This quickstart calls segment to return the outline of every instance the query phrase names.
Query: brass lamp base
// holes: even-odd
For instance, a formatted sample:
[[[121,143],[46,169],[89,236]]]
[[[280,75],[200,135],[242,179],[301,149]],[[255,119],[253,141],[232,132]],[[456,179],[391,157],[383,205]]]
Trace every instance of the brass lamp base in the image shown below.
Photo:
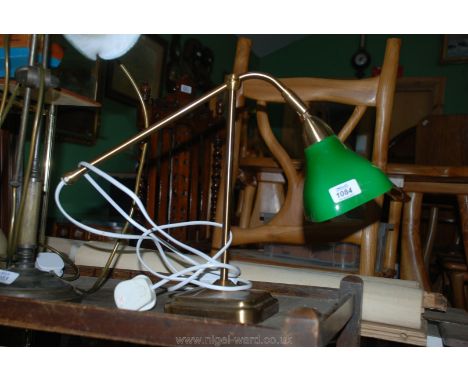
[[[178,314],[221,319],[232,321],[242,324],[254,324],[260,322],[277,313],[279,308],[278,301],[267,292],[258,290],[233,291],[225,292],[199,288],[183,292],[174,296],[172,301],[165,304],[165,312]]]
[[[0,284],[0,295],[6,296],[35,299],[40,300],[65,301],[78,301],[82,298],[72,287],[61,280],[57,277],[49,273],[44,272],[31,267],[23,268],[17,268],[13,266],[7,271],[15,272],[20,274],[16,280],[11,284],[7,285]]]

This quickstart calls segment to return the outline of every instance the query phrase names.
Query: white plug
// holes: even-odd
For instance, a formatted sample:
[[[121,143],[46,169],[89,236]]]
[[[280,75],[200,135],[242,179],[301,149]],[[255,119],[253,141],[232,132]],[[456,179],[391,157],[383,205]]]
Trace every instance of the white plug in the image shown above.
[[[154,307],[156,303],[156,296],[151,280],[145,275],[138,275],[132,279],[121,282],[117,285],[114,291],[114,299],[116,304],[119,309],[123,309],[137,311],[143,311],[148,310]]]
[[[55,253],[49,252],[40,252],[36,258],[35,267],[40,270],[46,272],[54,272],[60,278],[63,274],[63,269],[65,265],[61,257]]]

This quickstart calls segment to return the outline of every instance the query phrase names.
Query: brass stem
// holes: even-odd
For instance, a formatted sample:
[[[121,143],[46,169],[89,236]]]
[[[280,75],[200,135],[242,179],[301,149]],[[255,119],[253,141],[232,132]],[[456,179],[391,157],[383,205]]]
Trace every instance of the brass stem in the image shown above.
[[[57,107],[55,104],[51,104],[49,108],[48,114],[47,127],[45,133],[44,161],[43,186],[43,190],[42,207],[40,228],[39,235],[39,242],[45,243],[45,238],[47,218],[47,214],[49,201],[50,179],[52,164],[52,157],[56,127]]]
[[[255,72],[250,72],[239,76],[240,81],[252,79],[259,79],[270,83],[278,90],[289,105],[295,110],[302,120],[305,134],[308,140],[312,143],[320,142],[327,137],[333,134],[332,130],[322,121],[313,117],[309,114],[307,105],[303,102],[295,92],[288,88],[278,80],[267,74]]]
[[[15,161],[15,168],[13,174],[12,181],[10,182],[12,187],[20,187],[21,183],[21,172],[23,165],[23,153],[26,134],[27,127],[28,123],[29,109],[31,103],[32,93],[32,87],[27,86],[25,90],[23,106],[21,117],[21,120],[18,138],[17,149]],[[30,51],[28,65],[32,66],[34,65],[38,42],[38,36],[33,34],[31,38]]]
[[[278,80],[268,74],[256,72],[249,72],[239,76],[239,80],[242,81],[253,79],[257,79],[262,80],[268,82],[274,86],[281,93],[283,97],[299,114],[303,114],[307,112],[307,106],[292,90],[288,88]]]
[[[38,136],[41,116],[43,107],[45,86],[44,71],[42,67],[40,67],[40,79],[38,96],[31,137],[30,152],[24,178],[24,182],[22,186],[21,198],[19,202],[18,212],[14,222],[14,226],[12,232],[10,232],[8,244],[9,248],[7,256],[7,263],[9,263],[13,257],[14,252],[16,249],[19,231],[23,221],[23,216],[26,203],[26,198],[29,196],[28,191],[35,154],[36,143]],[[37,237],[36,239],[33,241],[37,241]]]
[[[87,290],[78,290],[82,293],[89,294],[96,292],[104,283],[108,276],[115,257],[122,241],[121,239],[117,239],[109,256],[105,265],[92,286]],[[148,112],[141,92],[136,82],[130,73],[124,65],[120,64],[121,69],[127,77],[138,97],[142,109],[144,121],[144,130],[148,129],[149,121]],[[146,141],[142,146],[139,161],[139,165],[135,182],[134,192],[137,196],[140,191],[141,180],[143,175],[143,170],[148,148],[148,144]],[[135,202],[133,201],[129,212],[129,216],[132,217],[135,211]],[[129,227],[130,223],[127,221],[121,231],[122,235],[126,233]]]

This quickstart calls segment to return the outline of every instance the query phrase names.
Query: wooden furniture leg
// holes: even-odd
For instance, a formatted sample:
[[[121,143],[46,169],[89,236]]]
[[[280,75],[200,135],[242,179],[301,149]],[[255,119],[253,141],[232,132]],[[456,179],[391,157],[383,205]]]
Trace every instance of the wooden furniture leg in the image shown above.
[[[429,278],[424,266],[424,260],[422,256],[422,250],[420,232],[420,223],[422,203],[423,194],[418,192],[408,193],[410,201],[405,204],[403,215],[402,232],[401,267],[401,279],[418,281],[423,289],[427,292],[431,290]]]
[[[461,231],[463,242],[464,251],[466,263],[468,267],[468,195],[464,194],[465,195],[457,195],[457,199],[459,208],[461,228]]]
[[[462,272],[456,271],[450,271],[450,269],[448,273],[450,281],[452,290],[452,301],[455,308],[463,309],[467,309],[465,296],[464,289],[465,282],[468,278],[468,274],[466,271]]]
[[[387,236],[386,247],[384,257],[382,269],[382,276],[392,278],[396,275],[396,268],[398,249],[400,226],[403,203],[400,201],[391,201],[390,205],[389,218],[390,227]]]
[[[352,294],[354,299],[353,314],[348,323],[343,329],[337,339],[337,346],[342,346],[355,347],[360,346],[360,332],[362,311],[363,293],[363,280],[356,276],[347,276],[340,281],[340,294],[343,299],[348,294]]]
[[[245,186],[242,204],[241,208],[239,226],[242,228],[248,228],[250,221],[251,214],[253,207],[254,199],[256,191],[256,186],[249,184]]]
[[[429,221],[428,226],[428,232],[425,245],[424,247],[423,256],[426,271],[429,272],[429,269],[431,261],[433,247],[437,230],[437,226],[439,213],[439,207],[433,205],[430,209]]]
[[[464,309],[468,309],[467,297],[465,290],[465,284],[468,280],[468,195],[464,194],[458,194],[457,198],[459,209],[461,234],[462,234],[463,245],[465,258],[465,264],[447,263],[444,265],[449,277],[452,290],[452,302],[456,308]]]

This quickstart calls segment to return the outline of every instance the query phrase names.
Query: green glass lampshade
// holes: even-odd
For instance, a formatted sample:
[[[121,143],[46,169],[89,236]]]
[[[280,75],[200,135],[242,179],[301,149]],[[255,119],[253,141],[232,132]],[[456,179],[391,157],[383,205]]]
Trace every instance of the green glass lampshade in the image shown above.
[[[385,174],[378,168],[365,159],[346,147],[335,135],[327,137],[323,140],[312,145],[305,149],[306,165],[306,174],[304,186],[304,210],[307,219],[316,222],[325,221],[345,213],[377,197],[391,189],[392,184]]]

